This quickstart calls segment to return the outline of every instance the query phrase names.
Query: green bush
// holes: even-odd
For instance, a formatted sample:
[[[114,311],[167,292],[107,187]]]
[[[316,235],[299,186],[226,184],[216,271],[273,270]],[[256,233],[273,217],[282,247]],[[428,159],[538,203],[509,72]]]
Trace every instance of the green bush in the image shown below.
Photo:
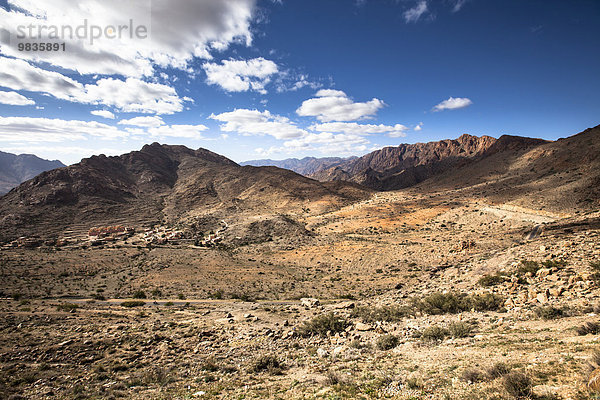
[[[505,300],[501,295],[491,293],[487,293],[482,295],[475,295],[470,297],[472,307],[477,311],[496,311],[502,308]]]
[[[377,321],[394,322],[400,321],[405,317],[412,314],[410,308],[397,305],[391,305],[387,306],[376,307],[366,306],[356,307],[352,313],[352,317],[360,318],[364,323],[372,323]]]
[[[504,303],[504,299],[502,296],[490,293],[470,296],[462,293],[452,293],[454,292],[444,293],[438,292],[427,296],[421,299],[413,300],[413,304],[416,309],[428,314],[439,314],[456,313],[466,311],[473,309],[477,311],[495,311],[500,309]]]
[[[325,336],[329,332],[332,334],[342,332],[348,327],[349,323],[344,318],[337,316],[331,312],[331,313],[320,315],[309,321],[306,321],[298,330],[299,335],[305,337],[315,335]]]
[[[506,375],[510,372],[510,367],[504,363],[500,362],[498,362],[488,369],[486,373],[489,378],[492,379],[496,379],[502,377]]]
[[[526,375],[517,371],[513,371],[504,376],[503,383],[504,388],[510,395],[516,399],[526,398],[530,398],[532,394],[532,387],[533,387],[531,379]]]
[[[147,299],[146,294],[143,290],[139,290],[135,292],[132,297],[135,299]]]
[[[500,274],[496,274],[494,275],[486,275],[482,277],[478,280],[478,284],[481,286],[485,287],[489,287],[497,285],[502,283],[507,280],[506,276]]]
[[[518,275],[524,275],[528,273],[535,275],[536,273],[541,267],[539,263],[535,261],[522,260],[521,265],[517,268],[516,273]]]
[[[467,295],[458,293],[450,292],[446,293],[438,292],[429,295],[419,300],[415,301],[415,307],[425,313],[434,315],[439,314],[456,313],[470,309],[470,303]]]
[[[399,342],[399,338],[398,337],[394,335],[389,334],[387,335],[383,335],[378,338],[376,344],[378,349],[383,350],[389,350],[394,348],[398,346]]]
[[[600,323],[596,322],[586,322],[586,323],[576,329],[577,333],[582,336],[584,335],[593,334],[591,335],[596,335],[600,333]]]
[[[433,325],[423,330],[421,335],[421,339],[427,341],[441,341],[451,334],[448,329],[438,326]]]
[[[144,306],[145,304],[145,302],[140,300],[131,300],[129,301],[125,301],[121,303],[121,306],[129,308]]]
[[[562,260],[555,260],[549,259],[551,260],[546,260],[542,262],[542,265],[546,268],[552,268],[561,269],[563,268],[567,265],[566,261]]]
[[[471,324],[463,322],[456,322],[450,324],[448,328],[450,335],[454,338],[462,338],[467,337],[471,335],[473,331],[473,327]]]
[[[558,319],[564,316],[564,310],[553,306],[539,306],[534,311],[537,317],[546,320]]]
[[[268,372],[274,375],[278,375],[281,374],[282,366],[280,362],[276,356],[270,355],[262,355],[253,361],[250,366],[249,371],[255,373],[264,372]]]

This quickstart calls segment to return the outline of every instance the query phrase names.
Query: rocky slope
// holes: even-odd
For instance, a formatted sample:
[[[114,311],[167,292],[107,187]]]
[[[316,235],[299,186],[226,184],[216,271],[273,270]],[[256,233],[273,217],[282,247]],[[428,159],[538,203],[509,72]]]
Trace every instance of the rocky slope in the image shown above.
[[[0,195],[6,193],[23,182],[34,177],[42,172],[66,166],[58,160],[49,161],[30,154],[23,154],[17,155],[0,151]]]
[[[454,140],[446,140],[435,142],[408,144],[402,144],[397,147],[387,147],[356,159],[345,162],[334,167],[315,172],[309,176],[321,181],[340,180],[349,180],[379,190],[394,190],[412,186],[449,169],[466,165],[480,158],[485,157],[500,151],[527,148],[545,143],[543,140],[526,138],[504,136],[497,140],[488,136],[477,137],[465,134]]]
[[[117,157],[95,156],[71,166],[46,172],[22,184],[0,199],[0,225],[3,229],[2,238],[6,240],[21,235],[57,235],[65,230],[85,231],[95,225],[126,224],[136,226],[146,226],[153,223],[167,222],[172,224],[192,218],[204,218],[209,216],[211,221],[243,215],[273,215],[291,212],[302,213],[304,209],[325,210],[368,195],[368,190],[346,183],[320,183],[287,170],[271,167],[242,167],[227,158],[203,149],[192,150],[182,146],[170,146],[154,143],[136,151]]]

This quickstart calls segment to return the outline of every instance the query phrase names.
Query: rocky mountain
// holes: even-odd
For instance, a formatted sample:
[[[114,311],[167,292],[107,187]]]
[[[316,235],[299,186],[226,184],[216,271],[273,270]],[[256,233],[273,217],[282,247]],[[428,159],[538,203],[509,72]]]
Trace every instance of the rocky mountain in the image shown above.
[[[281,168],[288,169],[303,175],[308,176],[322,170],[332,168],[345,162],[352,161],[358,157],[341,158],[339,157],[326,157],[322,158],[306,157],[301,159],[293,158],[278,160],[264,159],[247,161],[240,163],[240,165],[261,166],[275,166]]]
[[[478,137],[465,134],[456,139],[434,142],[410,144],[402,144],[396,147],[388,147],[378,150],[356,159],[344,162],[332,167],[314,172],[308,176],[322,181],[341,180],[349,180],[379,190],[393,190],[412,186],[447,170],[463,166],[483,157],[487,157],[499,151],[534,147],[548,142],[543,140],[508,136],[503,136],[499,139],[487,136]]]
[[[0,151],[0,195],[6,193],[23,182],[32,178],[42,172],[66,166],[58,160],[49,161],[30,154],[23,154],[17,155]]]
[[[533,209],[552,211],[560,214],[564,212],[577,214],[592,210],[600,210],[600,125],[572,136],[555,141],[540,144],[534,139],[506,136],[499,138],[486,152],[484,156],[466,165],[445,172],[419,184],[413,189],[441,192],[460,188],[462,192],[473,198],[482,198],[495,203],[506,203]]]
[[[172,146],[153,143],[133,152],[116,157],[94,156],[74,165],[45,172],[20,185],[0,199],[0,239],[5,240],[24,235],[56,236],[66,231],[81,234],[94,226],[120,224],[138,227],[164,222],[174,224],[194,223],[197,229],[213,230],[220,219],[239,220],[240,237],[244,228],[254,222],[253,229],[283,229],[291,223],[284,215],[331,209],[351,201],[368,197],[369,191],[354,184],[336,182],[322,183],[281,168],[241,166],[224,157],[204,149],[193,150],[182,146]]]

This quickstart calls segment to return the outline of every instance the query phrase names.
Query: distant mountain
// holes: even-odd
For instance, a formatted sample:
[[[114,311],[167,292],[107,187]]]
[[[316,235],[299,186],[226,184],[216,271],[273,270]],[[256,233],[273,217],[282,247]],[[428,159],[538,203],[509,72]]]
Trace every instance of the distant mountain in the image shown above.
[[[299,228],[288,215],[304,215],[308,212],[324,212],[370,195],[370,190],[351,183],[341,182],[322,183],[287,170],[274,167],[241,166],[224,157],[204,149],[193,150],[183,146],[162,145],[155,143],[133,152],[116,157],[94,156],[70,166],[45,172],[20,185],[0,199],[0,240],[6,240],[25,235],[58,236],[69,230],[74,236],[85,234],[90,227],[119,224],[140,227],[164,223],[186,226],[194,225],[197,230],[206,232],[220,227],[220,220],[225,219],[230,226],[229,232],[236,237],[245,238],[267,237],[278,232],[293,235]]]
[[[503,136],[499,139],[487,136],[478,137],[465,134],[456,139],[434,142],[410,144],[402,144],[396,147],[386,147],[355,159],[343,162],[331,167],[316,171],[307,176],[323,181],[344,180],[354,182],[378,190],[393,190],[409,187],[451,169],[457,168],[473,162],[479,159],[504,150],[514,150],[538,146],[548,142],[544,140],[509,136]]]
[[[17,155],[0,151],[0,195],[4,194],[21,183],[36,176],[42,172],[58,168],[65,167],[63,163],[57,160],[49,161],[30,154],[25,154]]]
[[[316,157],[306,157],[301,159],[293,158],[278,160],[264,159],[247,161],[240,163],[240,165],[261,166],[275,166],[277,167],[291,170],[302,175],[308,176],[322,170],[330,168],[345,162],[352,161],[358,157],[341,158],[337,157],[314,158]]]

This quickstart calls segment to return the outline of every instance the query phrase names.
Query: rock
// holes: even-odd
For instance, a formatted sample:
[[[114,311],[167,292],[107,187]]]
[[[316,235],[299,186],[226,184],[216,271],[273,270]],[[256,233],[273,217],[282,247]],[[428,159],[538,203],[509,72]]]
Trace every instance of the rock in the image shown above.
[[[346,348],[345,346],[338,346],[334,348],[333,353],[334,356],[338,357],[340,356],[345,352]]]
[[[548,296],[547,291],[546,291],[539,293],[536,297],[537,301],[543,304],[548,302]]]
[[[550,288],[549,291],[550,295],[554,297],[558,297],[563,293],[564,289],[563,287],[552,287],[554,288]]]
[[[252,314],[248,313],[247,313],[242,316],[246,319],[250,319],[254,317]]]
[[[329,355],[328,351],[322,348],[318,348],[317,350],[317,354],[320,358],[324,358],[328,356]]]
[[[590,375],[589,379],[587,383],[587,386],[589,390],[599,392],[600,390],[600,368],[596,368]]]
[[[355,326],[356,330],[359,331],[369,331],[373,329],[371,325],[366,324],[359,322],[357,322]]]
[[[341,302],[335,305],[334,306],[335,309],[352,309],[355,307],[355,303],[351,301],[347,301],[345,302]]]
[[[202,396],[207,393],[204,391],[198,391],[194,393],[193,392],[193,396],[197,397]]]
[[[320,301],[318,299],[314,298],[301,298],[300,301],[302,306],[309,308],[311,308],[316,307],[320,305]]]
[[[551,273],[551,270],[548,268],[541,268],[536,272],[536,276],[539,278],[543,278],[547,276]]]

